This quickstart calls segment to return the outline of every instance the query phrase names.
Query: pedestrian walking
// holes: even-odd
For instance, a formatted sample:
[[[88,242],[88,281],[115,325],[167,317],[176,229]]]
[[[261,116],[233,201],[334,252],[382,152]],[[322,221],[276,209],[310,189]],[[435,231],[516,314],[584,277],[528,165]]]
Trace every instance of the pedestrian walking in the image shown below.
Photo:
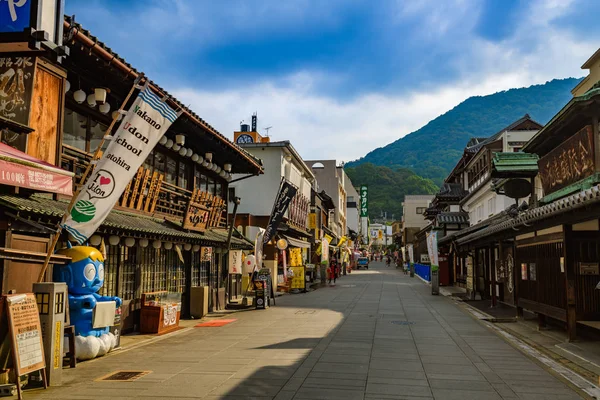
[[[330,285],[333,280],[333,285],[335,285],[338,274],[338,265],[337,260],[334,255],[331,259],[330,264],[328,269],[329,271],[329,283]]]

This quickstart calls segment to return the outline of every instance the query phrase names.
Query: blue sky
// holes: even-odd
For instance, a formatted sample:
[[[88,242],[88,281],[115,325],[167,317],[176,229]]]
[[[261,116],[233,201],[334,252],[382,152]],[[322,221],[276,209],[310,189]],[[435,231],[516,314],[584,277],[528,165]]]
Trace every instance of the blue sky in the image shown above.
[[[132,64],[177,96],[223,133],[231,137],[241,120],[258,111],[260,128],[271,126],[273,140],[289,139],[305,158],[355,159],[416,129],[470,96],[541,83],[551,79],[585,75],[579,66],[600,46],[600,28],[594,19],[600,10],[600,2],[593,0],[281,0],[166,0],[128,1],[124,0],[66,0],[66,11]]]

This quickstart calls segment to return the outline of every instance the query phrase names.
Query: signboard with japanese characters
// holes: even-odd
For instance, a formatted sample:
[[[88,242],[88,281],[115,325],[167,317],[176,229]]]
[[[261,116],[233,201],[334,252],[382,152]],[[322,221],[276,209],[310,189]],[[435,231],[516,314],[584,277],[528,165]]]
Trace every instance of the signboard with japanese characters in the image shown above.
[[[9,329],[13,345],[14,365],[17,375],[20,376],[38,370],[45,368],[45,364],[42,333],[37,304],[35,295],[30,292],[25,294],[9,295],[7,298]]]
[[[368,189],[366,185],[362,185],[360,188],[360,216],[363,217],[368,217]]]
[[[242,272],[242,251],[240,250],[230,250],[228,256],[228,264],[229,274],[241,274]]]
[[[588,125],[579,131],[543,157],[538,161],[539,173],[542,183],[544,194],[547,195],[590,176],[594,173],[594,143],[592,126]]]
[[[200,232],[205,232],[208,221],[210,211],[208,208],[201,204],[190,201],[186,212],[183,224],[183,228]]]
[[[0,58],[0,116],[15,122],[25,125],[29,125],[29,119],[32,96],[36,58],[29,56],[13,56],[7,55]],[[15,135],[2,135],[2,141],[24,152],[26,147],[19,142],[23,140],[24,135],[13,134]]]

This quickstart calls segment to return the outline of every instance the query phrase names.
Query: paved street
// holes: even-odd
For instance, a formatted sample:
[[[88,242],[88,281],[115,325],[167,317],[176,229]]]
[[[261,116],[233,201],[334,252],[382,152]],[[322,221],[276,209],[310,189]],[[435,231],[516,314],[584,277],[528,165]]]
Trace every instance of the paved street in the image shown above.
[[[340,279],[336,287],[321,288],[311,293],[279,297],[276,306],[264,311],[241,312],[233,315],[238,321],[220,328],[193,328],[153,344],[81,364],[74,370],[65,371],[66,386],[24,395],[26,399],[108,399],[152,398],[261,399],[456,399],[576,399],[581,398],[560,381],[464,312],[448,298],[429,295],[430,289],[417,278],[409,278],[396,269],[386,267],[381,263],[373,263],[370,271],[357,271]],[[102,382],[94,380],[117,370],[143,370],[152,372],[134,382]]]

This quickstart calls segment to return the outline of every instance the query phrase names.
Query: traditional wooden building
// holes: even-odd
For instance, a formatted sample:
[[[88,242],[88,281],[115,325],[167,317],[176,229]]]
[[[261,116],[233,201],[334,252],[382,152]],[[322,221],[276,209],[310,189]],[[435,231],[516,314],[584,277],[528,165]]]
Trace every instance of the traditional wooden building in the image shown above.
[[[139,169],[109,216],[90,240],[91,244],[106,251],[105,283],[101,294],[118,296],[124,299],[123,329],[130,330],[139,326],[140,299],[143,293],[161,291],[180,293],[182,297],[182,312],[187,315],[192,300],[190,295],[192,287],[209,287],[211,308],[224,308],[227,278],[226,259],[228,231],[227,205],[229,180],[234,173],[257,175],[262,173],[261,162],[230,141],[153,81],[150,88],[181,114]],[[18,121],[21,133],[6,143],[74,177],[76,184],[112,120],[121,118],[117,111],[141,73],[89,32],[66,17],[64,24],[64,41],[70,55],[59,60],[43,51],[29,53],[21,63],[26,83],[24,87],[27,119]],[[1,229],[0,242],[3,259],[0,276],[2,293],[14,288],[29,292],[42,266],[34,253],[43,253],[68,203],[68,195],[48,195],[16,183],[0,186]],[[232,249],[251,249],[253,244],[234,232],[230,245]],[[21,55],[1,54],[2,60],[11,59],[14,66]],[[51,268],[46,275],[47,281],[52,277]],[[197,219],[205,222],[189,223]],[[15,257],[15,250],[23,254]]]

